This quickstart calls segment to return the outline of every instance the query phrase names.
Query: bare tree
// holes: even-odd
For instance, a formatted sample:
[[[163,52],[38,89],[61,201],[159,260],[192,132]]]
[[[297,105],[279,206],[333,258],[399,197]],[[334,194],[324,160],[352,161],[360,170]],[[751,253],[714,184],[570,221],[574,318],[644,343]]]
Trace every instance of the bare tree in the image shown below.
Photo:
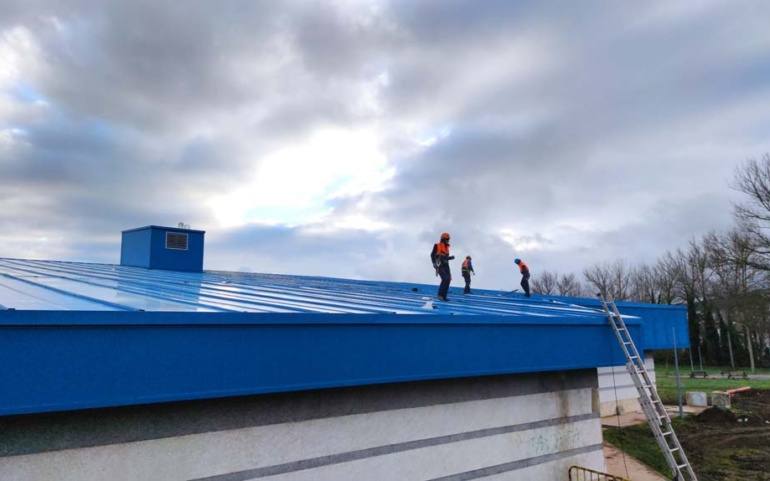
[[[612,278],[609,266],[609,264],[595,264],[583,270],[583,274],[588,284],[597,291],[604,296],[608,296],[612,291]]]
[[[588,283],[600,293],[605,296],[611,296],[615,299],[621,300],[629,298],[630,278],[630,269],[624,261],[619,260],[613,263],[596,264],[589,268],[586,268],[583,273]]]
[[[656,273],[653,268],[648,265],[644,264],[633,269],[630,274],[631,292],[630,298],[643,302],[658,303],[659,294],[658,285],[656,277]]]
[[[727,321],[728,329],[734,324],[737,332],[743,331],[746,341],[743,347],[747,348],[752,373],[755,367],[754,344],[752,330],[756,328],[768,307],[764,290],[765,274],[756,268],[752,258],[755,254],[753,243],[756,239],[751,231],[735,229],[723,234],[711,233],[704,238],[704,246],[709,257],[710,263],[718,281],[718,290],[714,295],[721,313]],[[728,347],[732,350],[732,341]]]
[[[692,239],[685,250],[680,249],[673,255],[678,268],[678,279],[676,289],[677,297],[684,299],[687,305],[690,324],[690,330],[691,340],[704,345],[706,349],[706,359],[716,363],[721,363],[723,359],[722,354],[722,337],[725,333],[721,332],[717,325],[718,310],[713,300],[715,288],[714,272],[710,265],[710,258],[703,242]],[[697,332],[697,338],[694,337]]]
[[[752,253],[746,261],[750,266],[763,271],[761,283],[764,289],[753,291],[751,295],[753,308],[749,308],[751,318],[748,322],[756,332],[757,342],[761,354],[767,353],[770,358],[770,329],[768,325],[767,299],[768,275],[770,271],[770,154],[766,154],[759,160],[751,159],[738,168],[735,175],[734,187],[745,194],[747,198],[744,202],[735,206],[736,218],[741,226],[748,234],[748,243]],[[752,358],[754,338],[748,330],[746,336]]]
[[[752,238],[755,256],[751,261],[756,262],[756,266],[765,270],[770,270],[770,154],[765,154],[760,160],[750,159],[736,170],[734,185],[736,189],[746,194],[747,198],[744,202],[735,206],[735,213],[738,220],[749,233]]]
[[[681,276],[680,265],[671,253],[668,252],[658,260],[654,267],[654,275],[658,293],[658,298],[657,302],[663,304],[671,304],[675,302],[676,298],[676,288]]]
[[[671,253],[667,253],[652,265],[642,264],[630,270],[630,298],[642,302],[671,304],[676,299],[676,286],[679,274],[679,264]]]
[[[542,271],[537,277],[532,279],[532,291],[544,295],[551,295],[556,294],[557,288],[558,274],[550,271]]]
[[[558,278],[556,289],[558,294],[564,296],[571,296],[576,297],[580,296],[584,293],[584,289],[575,274],[570,273],[568,274],[563,274]]]

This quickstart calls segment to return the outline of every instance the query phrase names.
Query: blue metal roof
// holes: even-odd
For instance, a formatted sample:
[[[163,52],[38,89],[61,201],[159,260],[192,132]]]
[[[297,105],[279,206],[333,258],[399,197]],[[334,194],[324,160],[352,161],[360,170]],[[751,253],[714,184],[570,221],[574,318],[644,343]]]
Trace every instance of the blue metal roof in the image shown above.
[[[525,372],[564,371],[622,364],[624,360],[604,313],[569,301],[483,290],[464,296],[457,290],[450,303],[433,303],[436,286],[415,284],[227,272],[174,272],[101,264],[0,258],[0,337],[0,386],[14,386],[0,397],[0,415],[15,414],[371,384]],[[645,349],[644,319],[628,317],[629,331],[640,349]]]
[[[72,262],[29,260],[0,258],[0,304],[20,310],[178,311],[223,312],[384,314],[455,315],[510,315],[539,317],[601,316],[584,307],[496,291],[478,291],[470,295],[455,295],[449,303],[432,303],[434,308],[426,304],[434,298],[436,287],[428,285],[280,275],[209,271],[201,273],[175,272],[114,265]]]
[[[686,304],[674,305],[656,304],[626,301],[617,301],[616,304],[620,312],[624,315],[639,317],[644,321],[644,349],[649,350],[671,349],[675,346],[682,348],[689,348],[689,329]],[[548,296],[556,302],[562,302],[597,309],[601,308],[600,301],[596,298],[585,298],[561,296]]]

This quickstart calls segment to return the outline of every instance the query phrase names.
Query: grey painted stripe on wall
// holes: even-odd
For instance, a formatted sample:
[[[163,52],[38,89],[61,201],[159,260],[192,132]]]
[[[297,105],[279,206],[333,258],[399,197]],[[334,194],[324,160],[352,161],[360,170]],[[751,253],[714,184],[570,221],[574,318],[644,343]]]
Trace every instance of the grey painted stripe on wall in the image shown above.
[[[611,386],[600,388],[598,389],[601,391],[612,391],[616,389],[635,388],[635,384],[624,384],[622,385]]]
[[[504,473],[521,469],[581,454],[585,454],[596,451],[602,450],[602,444],[595,444],[554,453],[501,464],[497,465],[429,480],[427,481],[467,481]]]
[[[194,479],[189,481],[242,481],[337,464],[416,449],[515,432],[542,428],[598,418],[597,412],[580,415],[551,419],[540,421],[485,429],[392,444],[296,461],[207,477]]]
[[[584,388],[596,388],[598,383],[595,368],[577,371],[491,376],[378,385],[173,403],[34,415],[0,417],[0,457],[157,439],[186,435],[365,413],[559,391]]]

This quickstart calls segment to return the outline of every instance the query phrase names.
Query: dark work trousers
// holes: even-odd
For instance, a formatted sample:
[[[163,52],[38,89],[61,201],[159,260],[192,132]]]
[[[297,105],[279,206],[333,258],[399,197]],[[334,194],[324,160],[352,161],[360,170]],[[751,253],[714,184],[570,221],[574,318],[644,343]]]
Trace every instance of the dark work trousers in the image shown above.
[[[438,298],[446,298],[451,280],[451,275],[449,265],[448,263],[443,263],[439,266],[438,271],[441,281],[438,292]]]
[[[465,294],[469,294],[471,291],[470,287],[471,283],[471,275],[469,271],[463,271],[462,274],[465,281],[465,285],[464,292]]]
[[[530,275],[528,274],[524,274],[522,275],[521,286],[524,291],[525,295],[525,296],[530,297],[530,290],[529,281]]]

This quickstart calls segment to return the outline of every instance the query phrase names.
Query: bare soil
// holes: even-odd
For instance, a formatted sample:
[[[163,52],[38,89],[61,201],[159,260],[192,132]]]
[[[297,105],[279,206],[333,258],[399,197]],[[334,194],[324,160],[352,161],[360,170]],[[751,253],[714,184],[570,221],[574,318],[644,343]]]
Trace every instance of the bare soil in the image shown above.
[[[770,481],[770,391],[753,391],[739,394],[734,398],[732,410],[728,411],[711,407],[695,417],[693,421],[683,422],[677,426],[677,432],[688,456],[701,481]]]
[[[696,416],[696,420],[700,423],[713,424],[727,424],[737,422],[737,416],[732,411],[721,409],[717,407],[712,407],[707,409],[700,414]]]

